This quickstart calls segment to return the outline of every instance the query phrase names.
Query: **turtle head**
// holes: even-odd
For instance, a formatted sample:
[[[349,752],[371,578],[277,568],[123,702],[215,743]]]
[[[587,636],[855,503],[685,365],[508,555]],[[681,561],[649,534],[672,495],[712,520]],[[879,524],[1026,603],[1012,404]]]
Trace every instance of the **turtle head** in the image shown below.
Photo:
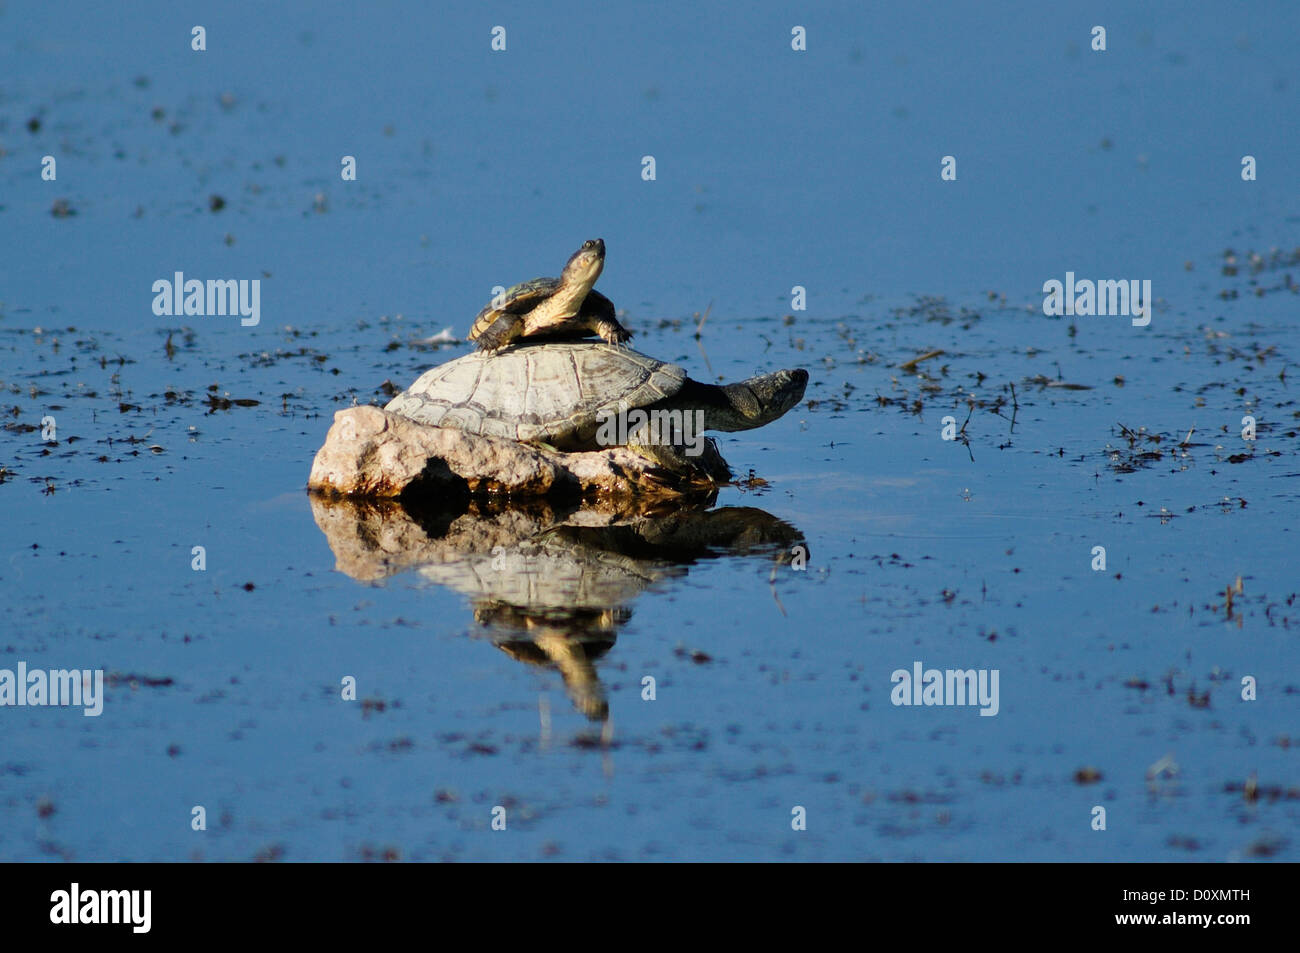
[[[782,370],[750,379],[745,384],[757,399],[760,406],[759,415],[763,424],[776,420],[798,404],[802,400],[809,378],[808,372],[800,368]]]
[[[572,255],[564,267],[560,280],[563,287],[567,289],[580,289],[584,296],[594,284],[602,272],[605,256],[605,246],[602,239],[593,239],[583,243],[580,249]]]
[[[802,400],[808,381],[808,372],[803,369],[785,369],[768,374],[757,376],[739,383],[720,387],[722,399],[706,409],[706,428],[731,432],[759,427],[780,418]]]

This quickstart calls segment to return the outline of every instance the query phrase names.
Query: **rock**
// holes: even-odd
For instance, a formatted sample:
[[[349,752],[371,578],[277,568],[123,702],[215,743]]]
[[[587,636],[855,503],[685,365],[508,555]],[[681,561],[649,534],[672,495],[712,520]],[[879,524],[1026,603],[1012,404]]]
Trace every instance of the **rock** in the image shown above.
[[[670,471],[622,446],[594,452],[561,453],[508,440],[424,425],[374,406],[360,406],[336,412],[334,422],[313,464],[307,488],[328,495],[364,498],[498,496],[520,499],[556,497],[608,498],[670,496],[712,491],[731,476],[712,438],[705,438],[705,449],[688,473]]]

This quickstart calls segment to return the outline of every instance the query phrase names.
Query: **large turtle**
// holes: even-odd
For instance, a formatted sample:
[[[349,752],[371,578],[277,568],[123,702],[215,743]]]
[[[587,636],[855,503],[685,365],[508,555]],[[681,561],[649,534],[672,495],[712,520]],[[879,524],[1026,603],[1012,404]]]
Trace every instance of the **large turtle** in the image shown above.
[[[721,386],[692,381],[683,369],[628,349],[602,343],[557,341],[510,348],[492,355],[477,351],[429,370],[386,406],[386,410],[426,424],[571,451],[596,450],[624,444],[659,464],[681,471],[705,449],[703,429],[730,432],[756,428],[779,418],[802,400],[809,374],[803,369],[782,370]]]
[[[626,342],[632,335],[617,321],[614,305],[608,298],[592,289],[603,268],[606,248],[602,239],[588,240],[570,257],[559,278],[538,278],[513,286],[476,316],[468,337],[484,350],[496,351],[516,339],[544,335],[552,337],[579,337],[595,334],[612,344]]]

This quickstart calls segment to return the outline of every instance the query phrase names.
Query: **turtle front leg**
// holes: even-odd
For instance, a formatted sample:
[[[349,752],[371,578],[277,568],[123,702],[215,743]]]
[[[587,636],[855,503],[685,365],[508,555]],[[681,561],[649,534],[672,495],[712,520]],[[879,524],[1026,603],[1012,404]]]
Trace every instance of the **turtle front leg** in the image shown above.
[[[478,336],[477,341],[479,349],[491,352],[503,348],[516,338],[523,331],[524,321],[517,315],[511,315],[507,314],[500,317]]]
[[[722,457],[713,438],[704,438],[701,449],[694,452],[683,445],[655,440],[645,430],[630,437],[627,449],[637,454],[653,466],[659,468],[664,474],[690,482],[701,480],[711,483],[726,483],[733,477],[730,468]]]
[[[603,318],[595,321],[593,329],[597,335],[608,343],[616,346],[625,343],[632,337],[632,333],[621,325],[615,318]]]

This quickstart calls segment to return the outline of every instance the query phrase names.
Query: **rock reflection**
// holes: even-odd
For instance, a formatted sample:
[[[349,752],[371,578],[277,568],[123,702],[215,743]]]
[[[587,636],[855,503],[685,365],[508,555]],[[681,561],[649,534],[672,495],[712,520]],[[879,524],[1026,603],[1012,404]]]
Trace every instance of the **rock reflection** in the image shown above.
[[[408,507],[396,502],[358,503],[311,496],[314,519],[329,541],[339,570],[361,581],[372,581],[409,570],[471,597],[480,632],[515,660],[558,670],[575,708],[594,721],[607,721],[610,707],[594,663],[615,644],[620,627],[632,616],[631,602],[648,587],[686,574],[694,561],[723,556],[755,556],[785,563],[796,545],[806,545],[798,529],[762,510],[750,507],[708,508],[708,503],[690,504],[680,501],[650,509],[558,508],[547,505],[510,507],[475,501],[455,511]]]

